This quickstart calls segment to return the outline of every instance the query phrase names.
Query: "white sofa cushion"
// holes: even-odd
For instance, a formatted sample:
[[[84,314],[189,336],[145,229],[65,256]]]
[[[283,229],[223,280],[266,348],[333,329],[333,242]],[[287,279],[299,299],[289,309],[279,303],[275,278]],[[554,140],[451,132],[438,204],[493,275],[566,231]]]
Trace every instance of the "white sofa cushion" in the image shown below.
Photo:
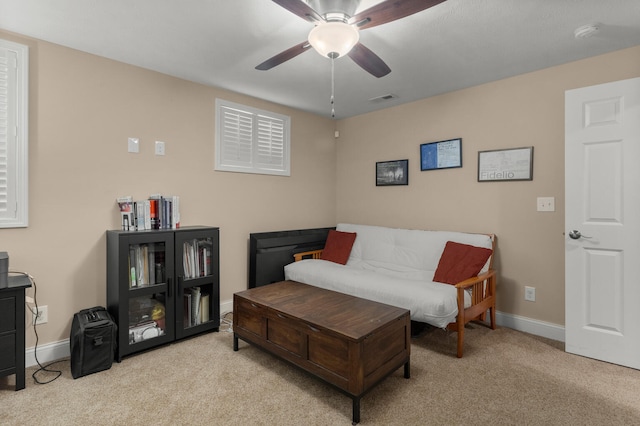
[[[492,241],[490,235],[445,231],[425,231],[342,223],[337,225],[337,230],[347,232],[353,232],[357,234],[347,265],[388,275],[410,279],[432,281],[442,253],[448,240],[449,241],[492,249]],[[481,272],[486,272],[490,266],[488,260]]]
[[[285,266],[285,279],[311,284],[315,286],[403,308],[410,310],[411,319],[416,321],[425,322],[441,328],[454,321],[458,312],[457,305],[457,294],[454,286],[446,284],[436,283],[426,280],[417,280],[397,277],[361,268],[357,268],[317,259],[306,259]],[[465,292],[465,307],[470,306],[470,296]]]

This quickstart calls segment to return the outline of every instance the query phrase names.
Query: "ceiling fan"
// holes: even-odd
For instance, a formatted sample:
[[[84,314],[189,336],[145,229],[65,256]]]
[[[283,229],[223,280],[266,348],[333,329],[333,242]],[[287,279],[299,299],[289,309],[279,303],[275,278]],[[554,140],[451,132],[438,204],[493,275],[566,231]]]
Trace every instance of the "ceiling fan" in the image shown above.
[[[308,50],[312,47],[322,55],[333,59],[346,54],[357,64],[366,71],[378,78],[386,75],[392,71],[385,62],[369,49],[359,42],[359,30],[365,29],[391,22],[427,9],[445,1],[446,0],[385,0],[374,6],[355,15],[355,11],[361,0],[282,0],[272,0],[277,4],[304,19],[315,24],[307,40],[292,47],[276,55],[256,66],[256,70],[268,70],[287,61]]]

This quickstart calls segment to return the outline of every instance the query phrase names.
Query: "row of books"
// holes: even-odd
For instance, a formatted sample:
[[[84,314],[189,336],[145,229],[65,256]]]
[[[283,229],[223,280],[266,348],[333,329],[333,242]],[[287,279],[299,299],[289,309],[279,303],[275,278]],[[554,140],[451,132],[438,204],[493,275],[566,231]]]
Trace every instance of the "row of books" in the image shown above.
[[[207,276],[211,275],[211,265],[212,247],[213,247],[211,239],[194,239],[183,243],[183,266],[185,279],[190,279]]]
[[[154,244],[136,244],[129,247],[128,267],[129,273],[129,287],[132,288],[142,287],[164,282],[164,276],[165,254],[164,249],[160,250],[156,250]]]
[[[210,299],[210,294],[202,292],[200,287],[193,287],[185,290],[184,297],[184,317],[183,319],[185,328],[194,326],[210,321],[210,311],[209,307]]]
[[[127,231],[134,230],[169,229],[176,229],[180,227],[180,219],[179,196],[163,196],[159,194],[155,194],[150,196],[147,200],[134,201],[131,196],[119,197],[116,199],[121,215],[122,225],[122,229]]]

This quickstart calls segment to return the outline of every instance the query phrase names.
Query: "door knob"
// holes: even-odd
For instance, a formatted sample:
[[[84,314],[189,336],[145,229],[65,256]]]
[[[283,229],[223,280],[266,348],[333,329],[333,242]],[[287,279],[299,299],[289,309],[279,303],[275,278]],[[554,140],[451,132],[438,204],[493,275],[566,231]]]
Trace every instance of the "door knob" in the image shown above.
[[[587,238],[587,239],[592,237],[590,237],[582,235],[580,231],[576,230],[573,230],[569,232],[569,237],[572,239]]]

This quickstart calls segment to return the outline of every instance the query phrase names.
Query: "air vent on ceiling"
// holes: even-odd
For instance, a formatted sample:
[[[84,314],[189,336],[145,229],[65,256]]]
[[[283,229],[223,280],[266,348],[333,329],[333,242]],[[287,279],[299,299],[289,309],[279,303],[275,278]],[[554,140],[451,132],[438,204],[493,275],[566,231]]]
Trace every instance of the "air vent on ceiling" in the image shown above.
[[[369,99],[369,102],[374,102],[379,103],[377,102],[382,102],[397,98],[399,96],[392,94],[385,94],[387,95],[383,95]]]
[[[595,24],[590,24],[579,27],[574,31],[574,35],[576,39],[584,39],[592,37],[600,31],[600,24],[594,23]]]

